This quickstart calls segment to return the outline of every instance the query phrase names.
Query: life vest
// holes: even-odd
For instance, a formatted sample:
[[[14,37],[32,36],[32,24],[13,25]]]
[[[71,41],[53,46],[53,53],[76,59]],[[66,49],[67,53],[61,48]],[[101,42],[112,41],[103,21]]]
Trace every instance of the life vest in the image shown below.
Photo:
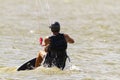
[[[60,32],[58,35],[49,37],[50,41],[50,43],[49,47],[50,51],[61,51],[62,49],[62,51],[67,49],[67,43],[65,39],[64,34],[60,34]]]
[[[60,32],[58,35],[49,37],[50,41],[50,43],[48,47],[48,51],[46,56],[45,59],[44,64],[43,62],[44,67],[50,67],[55,66],[63,70],[65,66],[66,60],[67,56],[68,58],[66,51],[67,47],[67,43],[65,39],[64,34],[60,34]]]

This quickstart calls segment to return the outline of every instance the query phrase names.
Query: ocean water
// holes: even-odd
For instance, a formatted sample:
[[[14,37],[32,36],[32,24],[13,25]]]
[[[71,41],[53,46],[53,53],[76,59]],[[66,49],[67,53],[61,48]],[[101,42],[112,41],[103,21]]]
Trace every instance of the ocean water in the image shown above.
[[[28,80],[120,80],[120,4],[120,0],[0,0],[0,80],[23,80],[21,79]],[[69,44],[67,52],[71,59],[70,63],[67,59],[67,63],[64,72],[56,68],[48,68],[40,67],[34,70],[28,71],[19,71],[21,72],[16,71],[18,67],[27,61],[37,56],[38,51],[44,49],[39,44],[39,37],[45,37],[51,35],[50,30],[48,26],[55,21],[60,22],[61,26],[61,33],[65,33],[70,35],[75,40],[75,44]]]

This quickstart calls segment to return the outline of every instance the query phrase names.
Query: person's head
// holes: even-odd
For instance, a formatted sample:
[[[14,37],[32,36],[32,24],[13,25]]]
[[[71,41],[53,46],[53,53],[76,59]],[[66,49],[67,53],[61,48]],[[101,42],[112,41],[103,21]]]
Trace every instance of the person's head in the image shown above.
[[[60,26],[59,22],[55,22],[53,25],[52,23],[50,27],[52,32],[55,33],[53,32],[58,32],[59,34],[60,30]]]

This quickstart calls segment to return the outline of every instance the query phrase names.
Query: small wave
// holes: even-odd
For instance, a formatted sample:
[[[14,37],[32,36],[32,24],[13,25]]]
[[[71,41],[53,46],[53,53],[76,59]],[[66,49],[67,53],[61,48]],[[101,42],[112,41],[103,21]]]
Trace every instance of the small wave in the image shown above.
[[[72,73],[77,72],[81,72],[81,70],[78,66],[74,65],[71,65],[71,67],[70,65],[68,69],[68,67],[63,70],[60,69],[56,67],[48,68],[42,66],[37,68],[37,69],[34,70],[39,73],[39,72],[41,73],[50,74],[48,75],[55,74],[59,74],[57,75],[62,74],[64,74],[69,73],[67,74],[74,72]]]
[[[47,68],[42,66],[37,68],[34,70],[34,71],[38,73],[41,73],[49,75],[58,74],[64,74],[64,71],[60,70],[59,68],[55,67]]]
[[[16,67],[0,67],[0,73],[7,72],[8,73],[15,72],[16,71]]]

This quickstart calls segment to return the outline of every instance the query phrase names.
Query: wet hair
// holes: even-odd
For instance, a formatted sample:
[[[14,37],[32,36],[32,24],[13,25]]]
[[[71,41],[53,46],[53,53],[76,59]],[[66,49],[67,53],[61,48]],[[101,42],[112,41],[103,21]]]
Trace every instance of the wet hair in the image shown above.
[[[60,30],[60,26],[59,22],[55,22],[53,25],[52,23],[50,27],[52,32],[59,32]]]

